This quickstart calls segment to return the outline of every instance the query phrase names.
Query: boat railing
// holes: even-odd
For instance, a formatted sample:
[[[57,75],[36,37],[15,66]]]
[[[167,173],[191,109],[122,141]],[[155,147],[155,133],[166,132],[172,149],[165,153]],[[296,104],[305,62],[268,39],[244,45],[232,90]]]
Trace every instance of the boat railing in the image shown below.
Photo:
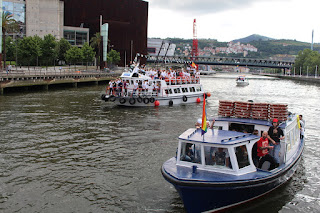
[[[106,94],[110,96],[112,95],[116,97],[137,97],[152,96],[156,97],[159,96],[160,90],[161,89],[150,89],[136,88],[138,89],[119,87],[111,87],[113,88],[108,87],[106,91]]]
[[[199,84],[200,82],[200,77],[181,77],[179,76],[175,78],[167,78],[161,79],[165,81],[167,85],[174,85],[191,84]]]

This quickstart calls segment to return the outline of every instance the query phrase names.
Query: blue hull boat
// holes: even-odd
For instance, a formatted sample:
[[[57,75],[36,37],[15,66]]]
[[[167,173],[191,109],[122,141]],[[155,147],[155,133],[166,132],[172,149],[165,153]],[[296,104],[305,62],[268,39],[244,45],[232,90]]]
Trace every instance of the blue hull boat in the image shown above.
[[[268,130],[271,125],[270,121],[244,118],[224,117],[215,118],[214,126],[219,129],[212,129],[202,136],[200,129],[190,129],[180,135],[177,156],[170,159],[164,163],[161,170],[164,178],[174,186],[178,192],[183,202],[187,212],[210,212],[221,211],[250,201],[258,198],[270,192],[283,184],[290,179],[296,170],[297,166],[302,154],[304,146],[304,140],[300,139],[299,121],[296,115],[291,115],[280,126],[285,135],[285,140],[281,141],[281,150],[279,155],[280,163],[278,167],[270,170],[269,168],[270,162],[266,161],[261,168],[257,168],[257,163],[255,159],[256,142],[260,139],[259,135],[228,130],[236,126],[244,127],[261,132]],[[219,153],[223,153],[224,161],[218,161]],[[190,156],[188,152],[193,153]]]

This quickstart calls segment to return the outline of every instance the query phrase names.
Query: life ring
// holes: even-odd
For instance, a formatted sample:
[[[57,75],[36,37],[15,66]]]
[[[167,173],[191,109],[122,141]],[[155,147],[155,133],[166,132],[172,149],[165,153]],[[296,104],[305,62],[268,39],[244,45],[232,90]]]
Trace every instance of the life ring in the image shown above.
[[[187,102],[187,98],[184,94],[183,98],[183,102]]]
[[[148,98],[144,98],[143,101],[146,105],[147,104],[149,103],[149,99]]]
[[[120,104],[125,104],[126,103],[126,99],[124,98],[120,98],[119,101]]]
[[[135,98],[130,98],[129,101],[130,104],[133,105],[134,105],[136,101]]]
[[[171,99],[169,102],[169,106],[173,106],[173,101]]]
[[[111,95],[109,98],[110,101],[113,102],[117,99],[116,98],[114,95]]]
[[[138,102],[141,103],[143,99],[141,99],[143,98],[139,96],[137,99]]]
[[[154,103],[155,102],[155,98],[153,97],[151,97],[149,101],[151,102],[149,103]]]

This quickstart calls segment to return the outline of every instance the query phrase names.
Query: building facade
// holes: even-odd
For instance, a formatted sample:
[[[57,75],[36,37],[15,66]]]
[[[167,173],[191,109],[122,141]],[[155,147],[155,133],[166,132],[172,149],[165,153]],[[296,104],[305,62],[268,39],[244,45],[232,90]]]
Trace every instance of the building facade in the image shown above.
[[[124,0],[120,1],[116,0],[26,0],[4,0],[2,6],[4,11],[7,11],[13,14],[13,18],[20,23],[20,32],[12,33],[12,36],[32,36],[37,35],[42,37],[50,33],[58,39],[65,38],[73,45],[81,46],[98,32],[100,32],[100,24],[109,23],[109,49],[114,49],[120,53],[121,61],[121,65],[129,64],[134,58],[137,53],[147,54],[147,36],[148,14],[148,2],[140,0]]]

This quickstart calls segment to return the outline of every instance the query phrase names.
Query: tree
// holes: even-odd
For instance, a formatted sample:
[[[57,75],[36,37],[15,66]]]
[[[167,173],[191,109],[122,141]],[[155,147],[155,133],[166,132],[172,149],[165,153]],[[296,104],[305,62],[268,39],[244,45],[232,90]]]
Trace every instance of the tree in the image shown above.
[[[66,53],[65,57],[67,61],[69,64],[72,63],[76,65],[76,63],[81,61],[83,59],[83,55],[81,49],[80,49],[77,47],[71,47]]]
[[[3,55],[4,67],[6,67],[6,33],[9,32],[14,32],[18,31],[19,27],[18,23],[13,18],[13,14],[11,14],[7,11],[3,11],[2,16],[2,32],[3,50]]]
[[[96,49],[97,49],[98,54],[96,54],[97,58],[96,56],[97,61],[100,61],[101,55],[100,56],[101,50],[101,44],[102,38],[100,33],[99,32],[95,34],[94,37],[91,38],[90,42],[90,46]],[[97,70],[98,68],[98,62],[97,64]]]
[[[60,39],[60,40],[57,45],[58,59],[58,60],[66,62],[65,55],[67,51],[71,48],[71,44],[65,39],[64,38]]]
[[[11,61],[14,61],[15,59],[16,44],[15,43],[12,38],[13,37],[8,36],[10,37],[7,37],[5,42],[6,46],[6,58]]]
[[[84,62],[86,62],[86,70],[88,67],[88,62],[92,62],[94,58],[95,54],[94,49],[92,47],[91,48],[87,42],[83,45],[83,46],[81,50],[82,50],[83,58]]]
[[[50,34],[49,34],[45,36],[44,37],[44,38],[40,44],[42,54],[41,57],[41,61],[43,61],[46,65],[47,67],[50,63],[51,65],[54,59],[55,60],[57,58],[57,54],[56,49],[57,44],[56,40],[54,36]]]
[[[111,49],[112,50],[108,53],[107,60],[108,64],[114,65],[118,63],[121,59],[120,57],[120,53],[115,50]]]
[[[19,63],[20,61],[23,66],[24,64],[28,65],[28,68],[31,65],[35,65],[37,61],[38,57],[42,56],[41,55],[41,49],[40,47],[41,39],[39,36],[29,37],[31,36],[27,37],[24,37],[21,41],[20,39],[18,45],[18,49]]]

